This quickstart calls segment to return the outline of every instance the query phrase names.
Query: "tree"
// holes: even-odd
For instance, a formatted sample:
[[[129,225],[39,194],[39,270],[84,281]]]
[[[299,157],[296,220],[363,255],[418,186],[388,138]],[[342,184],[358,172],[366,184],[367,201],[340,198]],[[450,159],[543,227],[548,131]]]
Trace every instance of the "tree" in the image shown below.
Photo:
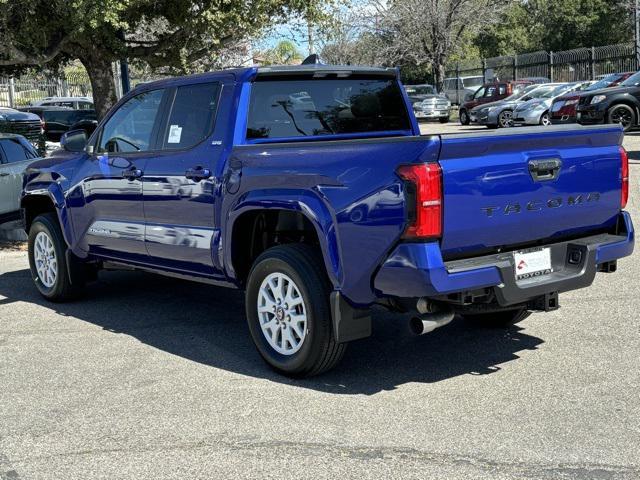
[[[248,37],[277,21],[282,21],[294,12],[313,12],[320,0],[73,0],[0,0],[0,68],[14,72],[29,67],[37,66],[55,69],[72,59],[79,59],[87,71],[91,82],[97,115],[101,118],[116,101],[115,85],[112,73],[112,62],[120,58],[127,58],[143,62],[153,68],[168,67],[175,73],[187,72],[190,65],[208,55],[214,55],[229,43]]]
[[[261,55],[263,63],[267,65],[280,65],[299,64],[303,59],[302,55],[292,41],[286,40],[281,40],[276,46],[262,53]]]
[[[608,45],[631,41],[633,37],[633,24],[629,7],[629,0],[520,0],[511,4],[505,12],[501,20],[479,34],[477,41],[484,56],[488,57],[520,53],[539,50],[552,51],[567,50],[582,47]]]
[[[441,90],[445,74],[445,68],[451,56],[462,49],[466,36],[477,33],[498,20],[506,2],[499,0],[398,0],[390,1],[378,0],[376,20],[373,26],[380,41],[378,50],[388,63],[393,64],[427,65],[431,68],[437,87]]]

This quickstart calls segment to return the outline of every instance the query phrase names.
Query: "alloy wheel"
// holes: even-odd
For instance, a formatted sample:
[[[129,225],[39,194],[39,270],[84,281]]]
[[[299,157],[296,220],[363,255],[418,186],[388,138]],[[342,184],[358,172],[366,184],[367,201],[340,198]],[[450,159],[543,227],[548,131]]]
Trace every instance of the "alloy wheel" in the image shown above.
[[[513,114],[511,110],[506,110],[502,112],[501,112],[499,116],[499,123],[500,127],[504,128],[508,128],[513,126]]]
[[[257,300],[258,317],[262,331],[269,345],[277,352],[283,355],[293,355],[302,347],[307,333],[307,317],[304,299],[299,288],[291,278],[284,273],[276,272],[267,276],[263,281],[260,287]]]
[[[43,285],[48,288],[52,288],[55,284],[58,274],[58,265],[54,245],[48,234],[44,232],[39,232],[35,238],[34,247],[34,258],[36,270],[39,278]]]
[[[622,125],[625,130],[630,127],[633,121],[633,117],[632,112],[625,108],[616,108],[611,114],[612,123],[618,123]]]

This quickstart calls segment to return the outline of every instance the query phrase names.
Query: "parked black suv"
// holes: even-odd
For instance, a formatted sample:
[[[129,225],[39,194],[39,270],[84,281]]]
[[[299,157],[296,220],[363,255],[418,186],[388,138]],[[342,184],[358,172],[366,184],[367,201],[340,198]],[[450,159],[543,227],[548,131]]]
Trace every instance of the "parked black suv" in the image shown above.
[[[36,114],[42,119],[44,128],[44,134],[47,140],[57,142],[63,133],[71,130],[82,129],[86,132],[88,138],[97,126],[97,118],[94,110],[80,109],[74,109],[66,107],[54,106],[30,106],[19,109],[23,112],[28,112]]]
[[[640,114],[640,72],[637,72],[615,87],[585,92],[580,95],[576,113],[578,123],[585,125],[604,123],[620,123],[626,132],[639,124]]]
[[[26,138],[42,153],[45,147],[43,133],[43,126],[40,118],[36,115],[29,113],[20,111],[10,108],[0,107],[0,133],[8,133],[21,135]]]

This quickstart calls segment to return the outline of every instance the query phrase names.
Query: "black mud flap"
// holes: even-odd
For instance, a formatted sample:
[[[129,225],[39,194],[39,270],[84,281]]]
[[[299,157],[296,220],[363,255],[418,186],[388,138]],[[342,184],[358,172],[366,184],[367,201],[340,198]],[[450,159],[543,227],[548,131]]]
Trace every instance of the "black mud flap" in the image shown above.
[[[357,309],[352,307],[342,296],[339,292],[333,291],[330,296],[330,300],[335,341],[338,343],[344,343],[359,339],[365,338],[370,336],[372,331],[371,324],[371,317],[369,309]]]

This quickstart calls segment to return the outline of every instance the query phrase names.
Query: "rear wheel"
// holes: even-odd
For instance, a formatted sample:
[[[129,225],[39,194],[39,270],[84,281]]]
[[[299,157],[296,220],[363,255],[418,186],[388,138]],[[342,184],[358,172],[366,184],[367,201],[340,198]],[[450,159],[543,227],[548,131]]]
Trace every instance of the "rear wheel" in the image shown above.
[[[617,123],[622,125],[623,129],[625,132],[631,129],[635,125],[636,121],[636,117],[635,113],[633,109],[627,105],[621,104],[612,107],[609,111],[607,117],[607,122],[613,124]]]
[[[502,128],[506,128],[513,127],[513,112],[510,110],[504,110],[499,114],[498,119],[498,127]]]
[[[504,328],[516,324],[530,316],[531,312],[522,307],[517,309],[485,313],[469,313],[463,314],[463,317],[471,323],[475,325],[487,328]]]
[[[83,268],[73,257],[70,262],[74,279],[72,284],[66,258],[68,249],[55,214],[49,213],[35,217],[30,229],[28,240],[28,255],[31,274],[35,284],[42,296],[51,301],[59,302],[71,299],[78,295],[84,286],[84,279],[76,272],[81,272]]]
[[[299,244],[271,247],[257,258],[248,277],[246,296],[246,311],[249,329],[253,340],[261,356],[275,370],[285,375],[295,377],[307,377],[322,373],[334,367],[341,360],[346,348],[346,343],[335,343],[329,304],[330,285],[325,273],[324,264],[319,254],[310,246]]]
[[[461,124],[464,125],[469,125],[470,123],[470,119],[468,114],[466,110],[465,109],[461,109],[459,113],[459,119]]]

